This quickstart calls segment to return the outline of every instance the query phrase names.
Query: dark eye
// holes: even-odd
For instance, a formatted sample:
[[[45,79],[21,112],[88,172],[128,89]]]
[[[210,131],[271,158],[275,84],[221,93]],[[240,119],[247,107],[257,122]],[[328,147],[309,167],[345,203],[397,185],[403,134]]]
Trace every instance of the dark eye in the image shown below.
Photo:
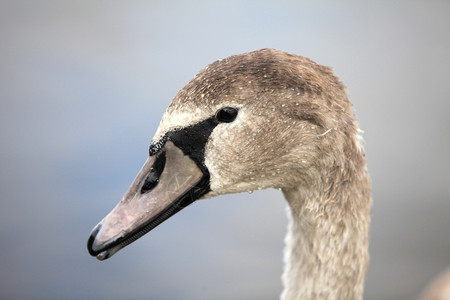
[[[219,122],[223,122],[228,123],[234,121],[238,113],[237,109],[229,107],[225,107],[216,112],[215,119]]]

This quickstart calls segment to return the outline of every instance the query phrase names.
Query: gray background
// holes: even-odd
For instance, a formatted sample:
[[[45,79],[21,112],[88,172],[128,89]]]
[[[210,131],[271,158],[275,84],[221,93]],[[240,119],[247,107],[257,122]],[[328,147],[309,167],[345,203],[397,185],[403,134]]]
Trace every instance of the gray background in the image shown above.
[[[319,63],[332,66],[347,86],[365,136],[368,161],[373,181],[373,217],[371,233],[371,263],[366,282],[365,299],[414,299],[430,279],[450,265],[450,153],[449,149],[450,85],[450,1],[374,1],[370,2],[234,1],[104,1],[0,1],[0,198],[0,297],[21,299],[276,299],[281,291],[282,251],[286,224],[284,199],[278,190],[226,196],[196,203],[104,263],[88,256],[85,244],[91,229],[120,199],[146,158],[148,147],[164,110],[178,90],[208,63],[230,55],[267,47],[307,56]]]

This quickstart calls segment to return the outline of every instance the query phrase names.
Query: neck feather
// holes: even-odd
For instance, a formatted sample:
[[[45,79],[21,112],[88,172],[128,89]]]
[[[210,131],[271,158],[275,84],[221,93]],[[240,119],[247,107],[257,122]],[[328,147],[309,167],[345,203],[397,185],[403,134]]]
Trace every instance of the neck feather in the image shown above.
[[[368,250],[368,237],[371,199],[370,194],[370,181],[364,163],[352,171],[347,168],[334,168],[334,171],[328,171],[315,184],[282,190],[289,204],[288,211],[289,223],[284,256],[285,268],[283,275],[284,290],[281,296],[282,300],[301,299],[362,299],[364,278],[369,259]]]

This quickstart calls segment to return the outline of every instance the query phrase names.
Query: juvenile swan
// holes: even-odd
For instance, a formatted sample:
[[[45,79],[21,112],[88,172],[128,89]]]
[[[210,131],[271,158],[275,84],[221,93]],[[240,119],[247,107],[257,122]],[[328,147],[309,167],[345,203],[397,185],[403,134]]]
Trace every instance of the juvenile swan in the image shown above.
[[[368,237],[370,213],[370,183],[361,136],[343,85],[328,67],[319,65],[306,58],[274,50],[264,49],[216,61],[199,72],[176,96],[167,109],[149,148],[149,156],[131,186],[117,206],[94,228],[88,241],[89,253],[101,260],[111,257],[117,251],[136,240],[176,213],[196,200],[223,194],[270,188],[281,188],[289,206],[289,223],[285,249],[282,299],[362,299],[364,275],[368,264]]]

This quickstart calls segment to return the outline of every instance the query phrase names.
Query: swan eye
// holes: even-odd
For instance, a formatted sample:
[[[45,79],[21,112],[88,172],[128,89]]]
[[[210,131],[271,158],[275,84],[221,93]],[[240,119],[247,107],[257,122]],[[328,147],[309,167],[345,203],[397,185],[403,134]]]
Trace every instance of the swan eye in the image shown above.
[[[235,120],[236,117],[238,113],[238,110],[234,108],[229,107],[225,107],[216,112],[215,118],[218,122],[222,122],[229,123]]]

